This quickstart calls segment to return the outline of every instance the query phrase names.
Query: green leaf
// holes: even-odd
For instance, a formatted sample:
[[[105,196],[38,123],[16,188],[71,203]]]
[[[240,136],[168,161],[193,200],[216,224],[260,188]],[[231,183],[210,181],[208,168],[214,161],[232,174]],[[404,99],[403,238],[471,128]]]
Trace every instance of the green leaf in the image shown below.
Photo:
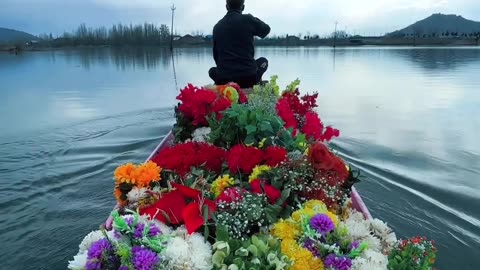
[[[229,239],[229,234],[227,228],[223,225],[218,224],[216,227],[216,240],[218,241],[222,241],[227,242]]]
[[[229,265],[231,266],[228,266],[227,270],[239,270],[239,267],[237,265],[233,264]]]
[[[243,257],[247,257],[249,252],[248,250],[244,248],[239,248],[241,249],[236,250],[234,254],[237,256]]]
[[[247,132],[247,135],[250,135],[256,132],[257,131],[257,127],[252,125],[247,125],[245,128]]]
[[[269,206],[265,207],[265,212],[267,216],[267,218],[270,223],[274,223],[278,221],[279,214],[282,210],[282,207],[278,205],[267,205]]]
[[[256,144],[256,140],[254,136],[250,135],[246,137],[245,142],[244,140],[245,145],[254,145]]]
[[[282,200],[281,204],[283,204],[283,202],[284,202],[290,197],[291,189],[284,189],[281,193],[281,200]]]
[[[249,252],[253,254],[253,256],[257,257],[258,255],[258,250],[256,246],[252,245],[250,245],[247,249]]]
[[[234,110],[236,106],[232,106],[232,108],[225,111],[224,113],[226,116],[231,118],[239,116],[239,113]]]
[[[220,251],[216,251],[213,255],[212,257],[212,261],[215,266],[220,267],[222,266],[225,258],[226,258],[226,254],[224,252]]]
[[[260,130],[264,132],[267,132],[274,133],[274,131],[271,123],[267,121],[263,121],[260,125]]]

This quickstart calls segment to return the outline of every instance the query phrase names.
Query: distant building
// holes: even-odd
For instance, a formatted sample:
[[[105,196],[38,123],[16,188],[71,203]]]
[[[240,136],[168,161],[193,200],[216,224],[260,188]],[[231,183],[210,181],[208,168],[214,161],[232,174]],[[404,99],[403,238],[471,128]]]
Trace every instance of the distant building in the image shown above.
[[[39,41],[37,40],[32,40],[28,42],[27,41],[25,45],[28,47],[29,47],[33,46],[38,45]]]
[[[198,36],[193,36],[188,34],[182,37],[177,40],[178,43],[188,45],[196,45],[204,43],[204,41],[202,37]]]

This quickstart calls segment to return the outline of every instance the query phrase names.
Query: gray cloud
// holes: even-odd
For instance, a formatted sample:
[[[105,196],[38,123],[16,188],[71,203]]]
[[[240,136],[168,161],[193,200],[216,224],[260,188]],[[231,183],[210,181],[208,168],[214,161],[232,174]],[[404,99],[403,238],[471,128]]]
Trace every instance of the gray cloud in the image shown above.
[[[177,31],[184,33],[199,30],[205,33],[209,33],[214,25],[225,13],[225,2],[221,0],[174,0],[170,1],[158,0],[2,0],[0,11],[0,27],[7,27],[14,28],[37,34],[47,32],[60,34],[64,31],[71,31],[81,23],[85,23],[90,26],[111,25],[118,22],[129,23],[142,23],[146,21],[157,23],[170,23],[170,11],[169,7],[174,1],[177,7],[176,16]],[[296,1],[286,0],[246,0],[247,12],[263,19],[271,25],[274,33],[279,34],[315,33],[322,34],[329,34],[333,29],[334,22],[338,21],[341,29],[346,29],[350,32],[379,34],[397,29],[437,12],[460,14],[470,19],[480,20],[480,4],[475,0],[364,0],[340,0],[336,1],[318,0],[300,0]]]

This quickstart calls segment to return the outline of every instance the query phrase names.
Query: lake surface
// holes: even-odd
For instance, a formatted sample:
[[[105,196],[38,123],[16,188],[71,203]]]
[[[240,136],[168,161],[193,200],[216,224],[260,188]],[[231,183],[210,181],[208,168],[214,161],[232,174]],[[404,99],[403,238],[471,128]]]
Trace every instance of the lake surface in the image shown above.
[[[210,49],[177,49],[173,56],[163,49],[92,49],[26,53],[19,55],[0,54],[0,207],[2,215],[0,222],[0,261],[3,269],[66,269],[67,261],[76,254],[81,239],[105,220],[114,205],[112,173],[117,166],[125,162],[142,162],[169,130],[174,121],[172,112],[179,89],[190,82],[199,85],[211,83],[206,72],[214,64]],[[366,178],[357,187],[373,215],[388,222],[400,237],[423,235],[436,240],[439,250],[438,269],[478,269],[480,242],[480,54],[479,48],[349,48],[333,51],[329,48],[265,48],[257,50],[257,56],[266,56],[270,61],[270,69],[266,75],[279,75],[282,87],[299,76],[302,92],[320,92],[318,111],[324,122],[340,129],[343,135],[333,145],[346,160],[362,170]]]

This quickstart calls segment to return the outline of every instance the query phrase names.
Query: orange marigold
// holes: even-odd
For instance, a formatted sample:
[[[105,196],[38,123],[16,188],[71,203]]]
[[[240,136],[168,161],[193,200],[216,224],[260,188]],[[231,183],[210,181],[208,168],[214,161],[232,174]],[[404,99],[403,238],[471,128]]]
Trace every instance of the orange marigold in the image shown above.
[[[135,184],[135,180],[134,175],[135,172],[137,167],[132,163],[128,163],[121,166],[120,166],[115,170],[114,175],[117,185],[123,183],[128,183]]]
[[[161,168],[155,163],[151,161],[149,161],[137,167],[133,174],[134,175],[135,183],[137,187],[147,187],[149,186],[151,182],[160,180],[160,176]]]

